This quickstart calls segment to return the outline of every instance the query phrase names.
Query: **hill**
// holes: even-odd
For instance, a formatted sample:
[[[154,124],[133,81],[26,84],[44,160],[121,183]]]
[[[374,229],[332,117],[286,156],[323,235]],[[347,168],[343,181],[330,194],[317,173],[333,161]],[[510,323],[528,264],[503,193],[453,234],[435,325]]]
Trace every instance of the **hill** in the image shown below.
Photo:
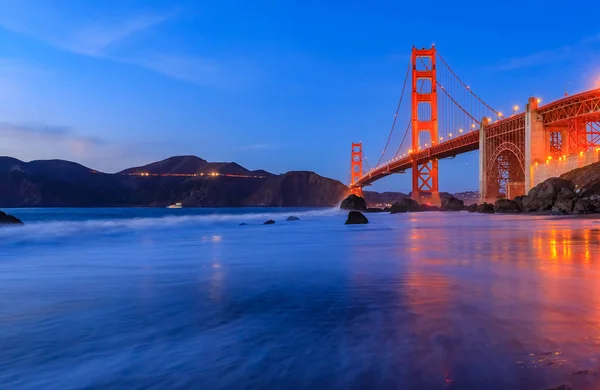
[[[0,157],[0,207],[74,207],[153,206],[162,207],[178,202],[190,207],[287,206],[300,206],[315,207],[336,205],[347,192],[347,187],[338,181],[323,177],[311,172],[291,172],[281,175],[274,175],[263,170],[251,171],[234,162],[210,162],[195,156],[177,156],[138,167],[129,168],[115,174],[106,174],[73,162],[61,160],[41,160],[25,162],[9,157]],[[141,176],[146,172],[150,176]]]

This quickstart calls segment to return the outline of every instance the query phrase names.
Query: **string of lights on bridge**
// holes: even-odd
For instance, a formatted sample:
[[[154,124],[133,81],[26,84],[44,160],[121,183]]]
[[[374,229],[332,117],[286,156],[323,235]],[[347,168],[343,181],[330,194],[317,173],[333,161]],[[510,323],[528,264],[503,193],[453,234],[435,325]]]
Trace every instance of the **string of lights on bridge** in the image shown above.
[[[409,63],[402,89],[390,131],[384,148],[375,167],[371,167],[366,157],[362,157],[370,172],[383,168],[396,161],[404,159],[427,148],[449,142],[474,131],[479,130],[482,121],[489,125],[506,118],[502,112],[494,109],[482,99],[461,79],[457,75],[440,54],[436,51],[438,65],[436,71],[436,83],[438,91],[438,139],[429,139],[429,134],[421,134],[415,150],[404,144],[411,128],[412,118],[408,119],[399,147],[391,158],[384,159],[391,142],[399,117],[404,99],[408,77],[412,64]],[[418,110],[419,118],[431,118],[431,107],[426,105],[419,105]],[[428,86],[427,80],[417,80],[417,86],[419,93],[433,89],[430,82]],[[431,64],[427,63],[421,58],[419,58],[422,69],[431,70]],[[513,105],[510,117],[518,114],[520,109],[519,105]],[[538,99],[539,104],[542,99]],[[421,135],[425,136],[422,140]]]

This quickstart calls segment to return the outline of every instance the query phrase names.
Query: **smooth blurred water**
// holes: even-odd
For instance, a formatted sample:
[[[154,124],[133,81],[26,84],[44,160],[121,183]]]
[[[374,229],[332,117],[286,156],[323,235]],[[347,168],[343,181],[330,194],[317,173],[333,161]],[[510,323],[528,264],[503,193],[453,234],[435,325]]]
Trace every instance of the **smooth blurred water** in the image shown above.
[[[600,236],[600,224],[593,219],[581,219],[451,213],[369,214],[370,225],[344,226],[345,214],[337,210],[263,209],[6,209],[26,222],[23,228],[0,228],[0,389],[516,389],[541,389],[566,383],[581,389],[600,389]],[[287,215],[299,215],[301,221],[285,222]],[[276,225],[260,225],[272,217]]]

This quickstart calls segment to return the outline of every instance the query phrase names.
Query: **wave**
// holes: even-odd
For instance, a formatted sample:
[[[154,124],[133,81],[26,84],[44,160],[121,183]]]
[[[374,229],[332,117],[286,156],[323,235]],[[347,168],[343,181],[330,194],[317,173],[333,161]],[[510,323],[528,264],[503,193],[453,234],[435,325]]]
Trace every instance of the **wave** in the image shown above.
[[[338,208],[327,208],[329,209],[286,211],[235,213],[216,213],[197,215],[174,215],[150,217],[146,216],[127,218],[95,219],[92,211],[88,216],[92,219],[61,221],[39,221],[26,223],[22,226],[8,226],[0,228],[0,245],[43,240],[52,240],[57,238],[73,236],[90,236],[119,234],[138,231],[169,229],[180,227],[192,228],[206,226],[237,226],[241,223],[254,224],[261,224],[267,220],[283,221],[289,216],[293,215],[298,217],[302,220],[312,220],[344,214]]]

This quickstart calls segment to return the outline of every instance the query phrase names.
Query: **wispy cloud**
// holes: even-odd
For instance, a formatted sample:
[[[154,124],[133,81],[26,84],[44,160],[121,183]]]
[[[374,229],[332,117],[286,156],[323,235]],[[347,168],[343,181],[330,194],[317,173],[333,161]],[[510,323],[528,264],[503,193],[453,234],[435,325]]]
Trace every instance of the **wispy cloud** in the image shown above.
[[[236,81],[235,73],[224,69],[230,67],[214,59],[195,56],[178,55],[136,47],[126,46],[127,40],[177,17],[181,12],[181,8],[140,12],[132,12],[128,15],[117,18],[106,15],[102,18],[91,20],[81,17],[74,21],[64,12],[40,2],[35,5],[36,14],[44,14],[44,19],[29,18],[30,10],[23,6],[12,12],[0,13],[0,27],[28,36],[62,50],[82,55],[141,66],[168,77],[204,86],[229,85]],[[0,8],[2,8],[2,0],[0,0]]]
[[[587,47],[592,46],[600,42],[600,33],[583,39],[571,45],[564,45],[560,47],[536,52],[523,56],[507,59],[492,67],[494,70],[514,70],[534,67],[566,60],[573,57],[574,54]]]
[[[86,55],[103,57],[107,55],[107,51],[110,47],[135,34],[161,24],[172,18],[178,14],[179,10],[170,10],[165,12],[138,15],[128,19],[113,22],[113,23],[100,22],[94,23],[84,27],[70,36],[61,38],[50,42],[56,46],[67,50]]]
[[[154,147],[137,142],[133,145],[123,142],[117,143],[97,137],[81,134],[75,131],[71,127],[41,123],[22,123],[0,122],[0,151],[4,154],[26,160],[60,158],[79,162],[87,166],[107,172],[119,171],[129,166],[139,165],[143,162],[149,161],[156,152]]]
[[[6,138],[16,141],[24,145],[30,145],[31,143],[40,142],[49,145],[67,147],[73,155],[80,157],[85,155],[91,148],[99,146],[106,145],[106,142],[95,137],[79,135],[73,132],[71,128],[64,126],[57,126],[38,123],[16,123],[0,122],[0,136],[6,140]]]
[[[238,148],[238,150],[259,150],[272,149],[276,148],[276,146],[271,144],[252,144],[250,145],[246,145]]]

